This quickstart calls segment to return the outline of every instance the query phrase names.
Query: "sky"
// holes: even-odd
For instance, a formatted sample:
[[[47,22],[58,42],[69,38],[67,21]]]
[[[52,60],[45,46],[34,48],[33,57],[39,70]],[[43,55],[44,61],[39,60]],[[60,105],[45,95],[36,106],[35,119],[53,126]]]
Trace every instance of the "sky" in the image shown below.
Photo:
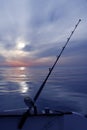
[[[62,56],[60,61],[60,65],[87,66],[87,0],[0,0],[0,66],[36,66],[41,65],[43,66],[52,64],[58,54],[59,54],[67,39],[77,23],[80,18],[81,22],[75,32],[65,50]]]

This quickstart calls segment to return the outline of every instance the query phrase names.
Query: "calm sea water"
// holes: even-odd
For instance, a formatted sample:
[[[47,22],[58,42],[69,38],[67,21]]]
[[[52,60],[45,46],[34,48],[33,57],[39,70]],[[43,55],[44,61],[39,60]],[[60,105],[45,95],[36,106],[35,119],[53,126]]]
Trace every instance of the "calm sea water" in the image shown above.
[[[52,73],[49,79],[39,97],[36,103],[39,110],[45,109],[44,108],[44,107],[48,107],[54,110],[73,111],[79,112],[85,114],[87,114],[87,67],[56,67]],[[19,109],[26,108],[26,106],[24,102],[24,98],[29,95],[32,99],[34,97],[43,81],[45,78],[48,72],[48,68],[46,67],[42,68],[14,67],[1,67],[0,70],[0,111],[10,110],[15,109]]]

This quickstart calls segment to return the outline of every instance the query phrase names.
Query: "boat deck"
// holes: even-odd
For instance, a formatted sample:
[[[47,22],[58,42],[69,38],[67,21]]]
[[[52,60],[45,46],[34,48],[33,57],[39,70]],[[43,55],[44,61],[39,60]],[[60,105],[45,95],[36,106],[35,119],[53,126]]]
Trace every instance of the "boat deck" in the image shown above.
[[[87,130],[87,118],[74,114],[70,114],[70,113],[64,115],[61,113],[62,114],[58,113],[58,114],[53,113],[51,114],[41,114],[33,115],[29,115],[28,118],[25,123],[22,129],[23,130],[36,130],[34,129],[41,130],[80,130],[78,129],[82,130],[80,129],[85,130]],[[0,130],[19,130],[18,127],[18,125],[21,119],[22,115],[20,114],[0,114]]]

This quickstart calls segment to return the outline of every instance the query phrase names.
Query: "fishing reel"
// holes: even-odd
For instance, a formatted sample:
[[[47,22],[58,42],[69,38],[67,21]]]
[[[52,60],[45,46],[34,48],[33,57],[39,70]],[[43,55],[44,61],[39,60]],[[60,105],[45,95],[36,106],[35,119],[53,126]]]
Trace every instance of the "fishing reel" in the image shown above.
[[[24,100],[25,104],[28,106],[30,114],[31,113],[37,114],[37,108],[33,100],[31,100],[33,99],[29,97],[25,97]]]

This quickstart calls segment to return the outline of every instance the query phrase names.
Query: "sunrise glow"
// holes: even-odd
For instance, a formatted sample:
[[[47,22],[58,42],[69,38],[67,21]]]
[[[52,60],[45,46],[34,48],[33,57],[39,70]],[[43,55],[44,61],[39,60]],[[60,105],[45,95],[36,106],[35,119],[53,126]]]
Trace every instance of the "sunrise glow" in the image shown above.
[[[81,0],[79,2],[79,6],[77,8],[78,2],[78,1],[74,0],[72,2],[67,0],[66,1],[62,0],[61,1],[55,0],[55,2],[52,0],[51,1],[49,5],[49,1],[43,1],[39,4],[38,1],[32,1],[28,3],[28,0],[18,1],[17,0],[13,1],[10,0],[7,5],[4,1],[1,0],[1,4],[2,6],[0,16],[1,16],[0,29],[0,66],[28,66],[47,65],[51,63],[55,60],[56,56],[58,55],[60,51],[73,29],[79,19],[82,19],[81,23],[77,29],[71,40],[69,45],[64,53],[61,64],[68,64],[68,62],[71,66],[73,63],[78,64],[83,64],[83,65],[87,64],[84,59],[86,59],[87,54],[87,47],[86,43],[87,35],[86,37],[87,31],[86,26],[87,28],[86,15],[87,17],[86,11],[87,9],[85,0],[83,3]],[[69,61],[70,57],[73,61]],[[73,11],[70,10],[72,7]],[[38,5],[40,4],[41,6]],[[41,14],[40,12],[41,9]]]

